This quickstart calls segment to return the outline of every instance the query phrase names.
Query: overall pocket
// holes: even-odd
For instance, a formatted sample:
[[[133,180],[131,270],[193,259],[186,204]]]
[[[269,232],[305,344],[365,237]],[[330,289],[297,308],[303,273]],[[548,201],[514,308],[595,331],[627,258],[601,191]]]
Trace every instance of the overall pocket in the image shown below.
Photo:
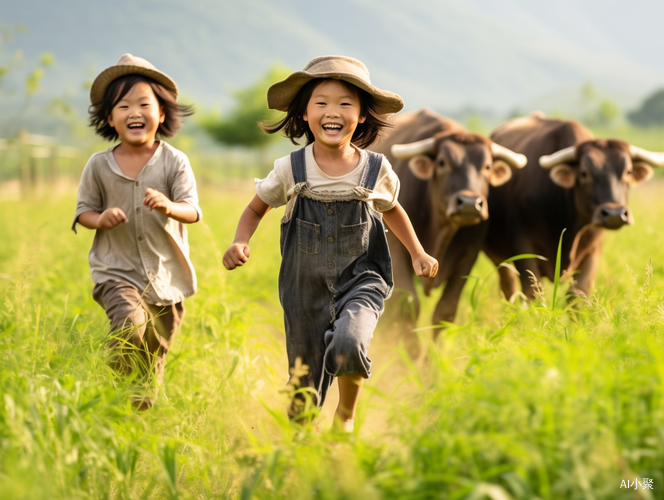
[[[350,257],[356,257],[367,251],[369,241],[368,222],[362,222],[362,223],[351,225],[341,225],[341,231],[340,246],[342,255]]]
[[[298,247],[300,251],[306,254],[319,254],[321,249],[320,225],[299,219],[296,219],[297,227],[297,231]]]

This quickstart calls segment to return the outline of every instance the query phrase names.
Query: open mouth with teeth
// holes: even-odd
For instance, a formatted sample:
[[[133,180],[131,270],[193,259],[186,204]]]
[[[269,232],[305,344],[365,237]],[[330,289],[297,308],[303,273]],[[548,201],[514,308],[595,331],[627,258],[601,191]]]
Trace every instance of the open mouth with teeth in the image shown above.
[[[139,129],[140,130],[145,128],[145,124],[141,123],[130,123],[127,127],[131,130],[135,130]]]
[[[329,123],[322,126],[323,130],[329,133],[336,133],[340,131],[343,127],[339,124]]]

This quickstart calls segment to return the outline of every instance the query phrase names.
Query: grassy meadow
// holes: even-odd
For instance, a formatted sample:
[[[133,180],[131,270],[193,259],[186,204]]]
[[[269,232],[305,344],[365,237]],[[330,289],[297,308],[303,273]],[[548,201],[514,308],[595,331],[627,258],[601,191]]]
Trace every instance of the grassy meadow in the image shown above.
[[[77,236],[70,231],[76,192],[21,201],[0,201],[0,453],[0,498],[85,499],[89,498],[380,499],[664,499],[664,226],[663,181],[655,180],[631,191],[636,225],[607,234],[600,274],[594,295],[570,311],[561,292],[553,304],[553,285],[545,281],[543,295],[533,304],[500,301],[495,272],[483,256],[472,272],[478,279],[465,288],[456,325],[442,331],[434,343],[429,330],[420,332],[428,356],[413,363],[399,346],[398,334],[383,324],[375,334],[370,352],[374,374],[363,390],[354,434],[346,439],[329,430],[337,396],[334,390],[314,426],[291,425],[286,418],[284,387],[288,375],[282,319],[277,293],[279,210],[268,214],[252,242],[252,258],[245,267],[229,274],[221,264],[221,255],[231,240],[239,214],[252,195],[251,185],[239,180],[222,188],[201,188],[202,222],[190,227],[190,246],[199,281],[199,293],[186,301],[186,318],[167,360],[164,387],[154,408],[141,414],[131,409],[128,382],[116,378],[104,362],[103,344],[108,327],[104,311],[92,300],[87,255],[94,234],[81,227]],[[427,327],[434,299],[427,298],[420,324]],[[652,478],[652,490],[633,484]]]

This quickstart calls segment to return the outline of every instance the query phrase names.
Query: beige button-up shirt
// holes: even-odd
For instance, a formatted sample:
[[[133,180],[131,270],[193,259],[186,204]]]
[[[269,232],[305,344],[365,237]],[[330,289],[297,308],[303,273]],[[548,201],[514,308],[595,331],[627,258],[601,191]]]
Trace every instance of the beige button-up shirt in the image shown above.
[[[153,156],[134,180],[123,174],[113,155],[113,147],[93,155],[84,168],[79,186],[76,211],[72,228],[75,232],[79,215],[88,211],[102,212],[108,208],[119,207],[128,218],[128,223],[122,223],[110,230],[97,230],[89,256],[89,262],[92,279],[95,284],[116,280],[126,280],[144,292],[144,301],[156,305],[168,305],[179,302],[196,292],[196,275],[189,257],[187,231],[185,225],[143,205],[146,189],[150,187],[164,193],[172,202],[187,202],[195,208],[200,221],[202,214],[199,206],[194,175],[186,155],[161,140]]]

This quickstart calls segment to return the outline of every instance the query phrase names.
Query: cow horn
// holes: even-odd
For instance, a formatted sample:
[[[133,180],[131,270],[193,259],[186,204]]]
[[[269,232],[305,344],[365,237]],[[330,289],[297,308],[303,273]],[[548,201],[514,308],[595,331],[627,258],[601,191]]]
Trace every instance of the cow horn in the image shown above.
[[[630,151],[631,155],[634,160],[640,160],[645,162],[654,167],[664,167],[664,153],[653,152],[631,145],[630,146]]]
[[[430,138],[415,142],[406,144],[395,144],[391,146],[391,151],[394,156],[399,159],[407,160],[417,155],[430,154],[434,152],[435,138]]]
[[[492,143],[491,147],[492,157],[502,159],[515,168],[523,168],[527,163],[527,159],[525,155],[517,153],[496,143]]]
[[[564,163],[576,159],[576,146],[570,146],[554,153],[550,155],[545,155],[540,157],[539,162],[540,166],[545,169],[550,169],[555,166],[559,164]]]

